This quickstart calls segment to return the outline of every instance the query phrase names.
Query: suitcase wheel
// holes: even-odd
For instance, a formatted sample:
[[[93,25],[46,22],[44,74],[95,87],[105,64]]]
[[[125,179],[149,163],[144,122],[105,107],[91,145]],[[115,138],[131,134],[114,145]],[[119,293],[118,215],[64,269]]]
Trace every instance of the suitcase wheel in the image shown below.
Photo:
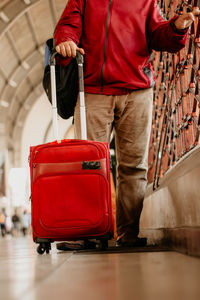
[[[38,247],[37,246],[37,250],[38,254],[42,255],[46,251],[47,254],[49,254],[51,247],[50,243],[40,243]]]

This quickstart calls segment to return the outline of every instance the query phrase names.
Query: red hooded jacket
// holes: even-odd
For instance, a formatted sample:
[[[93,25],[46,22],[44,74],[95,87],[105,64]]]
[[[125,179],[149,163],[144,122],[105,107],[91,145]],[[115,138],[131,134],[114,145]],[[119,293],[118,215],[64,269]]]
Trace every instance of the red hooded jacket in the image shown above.
[[[56,45],[68,40],[74,41],[78,45],[81,41],[81,46],[85,51],[84,78],[85,76],[85,91],[89,93],[100,93],[109,95],[113,94],[115,95],[126,94],[132,90],[148,88],[154,85],[155,81],[150,61],[149,60],[152,49],[160,51],[176,52],[185,46],[187,35],[187,30],[182,32],[176,29],[174,22],[177,16],[168,21],[164,20],[160,12],[155,0],[87,0],[69,0],[65,9],[57,25],[54,37],[56,41]],[[62,64],[67,64],[69,59],[59,57],[58,62]]]

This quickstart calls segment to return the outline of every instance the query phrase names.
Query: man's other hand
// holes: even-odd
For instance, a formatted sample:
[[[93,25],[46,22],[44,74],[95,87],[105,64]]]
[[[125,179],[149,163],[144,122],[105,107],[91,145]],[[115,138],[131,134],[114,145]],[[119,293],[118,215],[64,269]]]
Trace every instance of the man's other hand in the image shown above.
[[[200,11],[198,7],[197,7],[195,8],[194,8],[192,12],[183,14],[182,15],[178,17],[174,23],[177,29],[185,29],[189,27],[193,22],[195,20],[195,16],[198,16],[200,13]]]
[[[78,47],[77,46],[73,41],[65,41],[67,42],[63,42],[56,46],[56,51],[64,57],[74,57],[75,59],[76,55],[76,51],[78,51],[82,54],[84,55],[85,53],[83,49]]]

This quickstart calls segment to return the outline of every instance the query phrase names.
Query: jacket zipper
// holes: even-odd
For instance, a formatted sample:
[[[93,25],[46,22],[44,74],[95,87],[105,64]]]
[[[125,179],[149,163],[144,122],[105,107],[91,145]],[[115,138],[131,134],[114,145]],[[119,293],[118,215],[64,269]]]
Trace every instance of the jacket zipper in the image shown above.
[[[101,94],[103,91],[103,73],[105,65],[106,55],[106,46],[107,42],[108,26],[109,18],[110,14],[111,4],[112,0],[109,0],[108,13],[107,12],[106,27],[105,37],[104,46],[104,58],[102,66],[101,75]]]

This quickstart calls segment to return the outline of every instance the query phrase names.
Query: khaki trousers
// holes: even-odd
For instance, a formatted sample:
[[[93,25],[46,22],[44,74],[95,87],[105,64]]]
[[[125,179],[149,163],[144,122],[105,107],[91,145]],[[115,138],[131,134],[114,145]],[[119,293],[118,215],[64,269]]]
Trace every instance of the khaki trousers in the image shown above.
[[[136,237],[139,232],[139,221],[143,205],[143,201],[147,183],[148,159],[148,150],[151,128],[152,118],[153,92],[152,88],[134,91],[130,94],[117,96],[85,93],[86,111],[88,140],[105,141],[109,142],[112,130],[114,130],[116,147],[117,169],[116,213],[117,232],[118,236],[126,232],[132,238]],[[80,127],[80,102],[78,98],[75,110],[75,138],[81,138]]]

